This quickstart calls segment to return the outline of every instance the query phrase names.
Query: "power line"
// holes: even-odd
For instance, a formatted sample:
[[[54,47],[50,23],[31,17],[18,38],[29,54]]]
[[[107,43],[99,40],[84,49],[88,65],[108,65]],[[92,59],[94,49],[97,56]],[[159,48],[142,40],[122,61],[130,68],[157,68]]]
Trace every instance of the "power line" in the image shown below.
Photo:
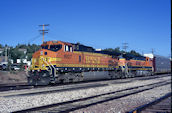
[[[30,43],[34,41],[40,37],[40,34],[28,40],[28,43]]]
[[[49,30],[45,30],[45,26],[49,26],[49,24],[45,24],[41,25],[38,25],[43,27],[43,29],[42,30],[38,30],[42,32],[41,35],[42,33],[43,37],[42,42],[44,42],[44,34],[49,32],[45,32]]]
[[[41,35],[40,34],[36,36],[31,38],[26,41],[27,40],[21,40],[23,41],[19,43],[22,44],[28,44],[34,41],[40,37]]]

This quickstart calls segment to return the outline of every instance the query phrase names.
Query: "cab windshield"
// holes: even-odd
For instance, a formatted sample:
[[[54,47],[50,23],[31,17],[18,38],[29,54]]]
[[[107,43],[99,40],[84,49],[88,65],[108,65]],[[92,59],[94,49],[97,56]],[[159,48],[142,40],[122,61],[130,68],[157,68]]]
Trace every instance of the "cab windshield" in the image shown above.
[[[47,49],[48,50],[55,51],[55,52],[61,49],[62,47],[62,45],[58,44],[60,45],[50,45],[50,47],[47,46],[49,45],[42,46],[42,49]]]
[[[49,50],[53,51],[57,51],[61,49],[62,47],[62,45],[50,45],[50,49]]]
[[[42,49],[48,49],[48,45],[44,45],[46,46],[42,46]]]

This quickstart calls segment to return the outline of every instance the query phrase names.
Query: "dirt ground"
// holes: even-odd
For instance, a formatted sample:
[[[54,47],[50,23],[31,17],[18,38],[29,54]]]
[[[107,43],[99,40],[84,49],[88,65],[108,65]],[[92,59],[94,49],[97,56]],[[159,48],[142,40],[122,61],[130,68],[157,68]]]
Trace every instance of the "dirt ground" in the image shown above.
[[[6,71],[0,71],[0,84],[5,84],[20,83],[26,83],[27,82],[26,75],[24,71],[12,71],[14,72]]]

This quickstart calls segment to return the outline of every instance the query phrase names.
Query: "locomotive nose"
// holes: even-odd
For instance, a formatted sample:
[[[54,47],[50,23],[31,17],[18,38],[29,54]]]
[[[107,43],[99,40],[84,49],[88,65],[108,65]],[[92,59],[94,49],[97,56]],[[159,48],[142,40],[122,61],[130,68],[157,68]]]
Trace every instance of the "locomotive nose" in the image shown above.
[[[32,61],[32,67],[31,65],[32,70],[38,70],[42,69],[43,66],[44,68],[43,61],[43,51],[41,50],[39,50],[33,54]]]

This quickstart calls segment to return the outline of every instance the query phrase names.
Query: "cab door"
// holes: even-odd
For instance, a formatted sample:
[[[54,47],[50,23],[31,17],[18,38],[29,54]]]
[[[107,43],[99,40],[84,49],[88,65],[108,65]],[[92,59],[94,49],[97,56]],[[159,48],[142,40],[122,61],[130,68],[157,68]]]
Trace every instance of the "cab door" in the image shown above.
[[[74,62],[73,55],[73,50],[72,46],[68,45],[64,45],[64,61],[65,67],[73,67]]]

